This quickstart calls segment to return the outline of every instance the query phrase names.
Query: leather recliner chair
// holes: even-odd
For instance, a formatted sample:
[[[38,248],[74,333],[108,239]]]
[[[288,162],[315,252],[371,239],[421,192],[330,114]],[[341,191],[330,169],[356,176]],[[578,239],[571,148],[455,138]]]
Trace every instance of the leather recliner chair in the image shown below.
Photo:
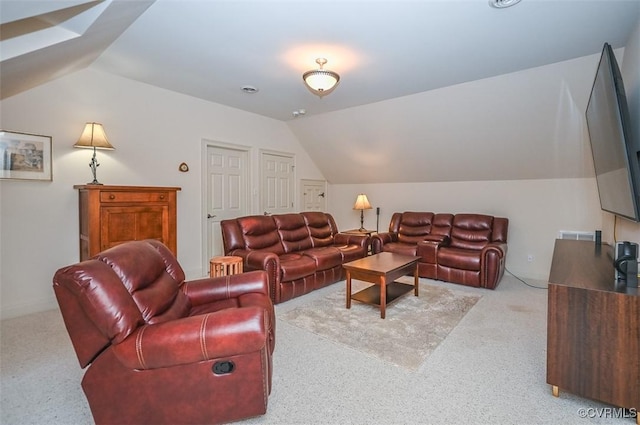
[[[269,296],[266,275],[261,271],[222,277],[200,279],[186,282],[184,273],[173,254],[161,242],[150,240],[127,242],[106,250],[89,260],[59,269],[54,275],[53,285],[63,318],[81,367],[88,368],[81,382],[96,424],[222,423],[265,414],[271,386],[272,372],[272,355],[275,343],[275,319],[273,305]]]

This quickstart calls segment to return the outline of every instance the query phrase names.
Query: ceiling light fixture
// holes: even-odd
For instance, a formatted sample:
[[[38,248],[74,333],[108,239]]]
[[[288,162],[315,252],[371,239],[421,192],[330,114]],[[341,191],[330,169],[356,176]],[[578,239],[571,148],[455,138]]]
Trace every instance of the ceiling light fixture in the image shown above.
[[[257,93],[259,90],[259,89],[253,86],[247,85],[242,87],[241,86],[241,90],[246,93],[251,94]]]
[[[319,69],[305,72],[302,77],[307,88],[314,94],[321,98],[334,90],[340,80],[340,76],[335,72],[323,69],[323,66],[327,63],[327,59],[323,58],[318,58],[315,62],[319,65]]]
[[[489,4],[491,7],[501,9],[513,6],[521,1],[522,0],[489,0]]]

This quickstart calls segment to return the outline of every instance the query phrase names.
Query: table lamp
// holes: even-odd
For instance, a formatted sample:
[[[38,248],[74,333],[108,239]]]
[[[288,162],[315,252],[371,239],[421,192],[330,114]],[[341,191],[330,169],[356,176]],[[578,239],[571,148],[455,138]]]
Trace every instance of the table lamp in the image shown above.
[[[74,145],[74,147],[83,148],[93,148],[93,154],[91,162],[89,163],[93,176],[93,181],[87,184],[100,185],[102,184],[98,182],[96,175],[96,170],[99,165],[96,158],[96,149],[114,150],[115,149],[109,142],[103,127],[101,123],[90,122],[92,123],[86,123],[85,127],[78,141]]]
[[[359,194],[357,197],[355,204],[353,208],[355,210],[360,210],[361,212],[361,225],[359,231],[364,231],[367,229],[365,229],[363,224],[364,218],[364,210],[367,209],[372,209],[372,207],[369,202],[366,195],[364,194]]]

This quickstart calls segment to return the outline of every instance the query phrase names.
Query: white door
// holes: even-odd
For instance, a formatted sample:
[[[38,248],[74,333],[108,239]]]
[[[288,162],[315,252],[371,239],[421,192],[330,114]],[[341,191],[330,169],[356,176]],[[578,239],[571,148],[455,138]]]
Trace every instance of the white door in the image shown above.
[[[307,180],[303,179],[301,182],[301,211],[326,211],[327,194],[326,185],[326,181],[322,180]]]
[[[203,270],[209,270],[209,259],[214,256],[224,255],[220,225],[221,220],[248,215],[248,151],[210,145],[206,145],[206,152],[205,215],[206,225],[207,245],[204,268]]]
[[[262,184],[261,197],[261,207],[264,214],[278,214],[294,212],[294,200],[295,178],[294,173],[295,167],[293,155],[284,154],[261,152],[261,180]]]

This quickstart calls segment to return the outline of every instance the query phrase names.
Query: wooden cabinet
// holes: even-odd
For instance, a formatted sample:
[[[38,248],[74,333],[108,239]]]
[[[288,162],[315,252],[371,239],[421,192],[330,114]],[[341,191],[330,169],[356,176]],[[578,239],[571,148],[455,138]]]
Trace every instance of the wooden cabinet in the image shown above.
[[[157,239],[164,243],[177,256],[177,191],[181,189],[177,187],[110,186],[102,185],[79,185],[74,187],[79,194],[80,260],[85,260],[108,248],[127,241],[149,239]]]
[[[556,240],[549,280],[547,354],[547,383],[553,386],[554,396],[560,390],[606,403],[640,412],[640,294],[637,288],[629,288],[614,281],[613,250],[611,246],[604,244],[598,247],[591,241]]]

